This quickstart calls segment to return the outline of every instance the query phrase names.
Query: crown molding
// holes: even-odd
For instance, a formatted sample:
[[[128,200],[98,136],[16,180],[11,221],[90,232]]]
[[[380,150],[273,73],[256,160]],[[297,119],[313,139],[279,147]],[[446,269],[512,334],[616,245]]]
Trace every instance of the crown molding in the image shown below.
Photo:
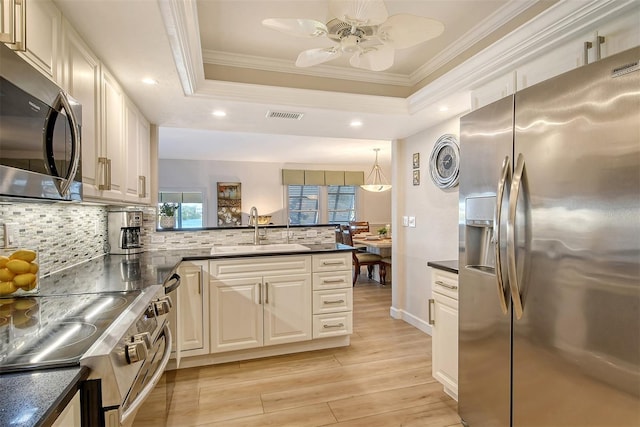
[[[501,27],[538,2],[538,0],[524,0],[520,1],[511,1],[496,11],[457,40],[444,51],[435,56],[408,76],[410,81],[414,85],[418,83],[465,51],[497,29]]]
[[[263,71],[279,72],[306,76],[348,80],[377,84],[390,85],[409,87],[413,85],[408,76],[404,74],[371,72],[364,71],[354,68],[348,68],[325,65],[321,65],[305,68],[296,67],[290,60],[275,59],[248,55],[231,53],[211,50],[204,50],[203,55],[204,63],[233,67],[245,68]]]
[[[547,51],[556,48],[568,39],[611,17],[617,16],[638,6],[637,0],[594,0],[588,1],[563,0],[546,10],[533,19],[436,80],[407,98],[409,113],[413,114],[437,102],[452,93],[476,88],[514,69]]]
[[[249,102],[273,105],[295,106],[295,108],[310,108],[360,112],[378,114],[392,114],[407,115],[408,111],[406,99],[380,96],[344,93],[305,89],[287,88],[262,85],[210,80],[206,80],[198,89],[196,96],[214,97],[218,99],[239,102]]]

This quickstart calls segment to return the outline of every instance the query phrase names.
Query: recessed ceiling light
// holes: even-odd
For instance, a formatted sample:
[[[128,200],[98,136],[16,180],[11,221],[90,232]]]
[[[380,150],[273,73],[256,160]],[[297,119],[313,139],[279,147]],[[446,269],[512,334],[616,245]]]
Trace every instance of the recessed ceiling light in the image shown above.
[[[362,121],[358,120],[352,120],[350,124],[351,127],[359,127],[363,125]]]
[[[147,77],[142,80],[143,83],[150,85],[157,85],[158,83],[158,81],[152,78]]]
[[[445,105],[441,106],[439,108],[440,113],[441,112],[445,112],[449,110],[449,107]]]
[[[217,117],[224,117],[226,116],[226,112],[221,110],[214,110],[212,114]]]

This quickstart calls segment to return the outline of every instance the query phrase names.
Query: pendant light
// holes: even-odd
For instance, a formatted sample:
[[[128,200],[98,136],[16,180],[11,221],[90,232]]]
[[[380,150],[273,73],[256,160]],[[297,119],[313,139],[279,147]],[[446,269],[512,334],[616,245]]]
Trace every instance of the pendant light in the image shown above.
[[[365,182],[365,185],[359,186],[364,190],[372,192],[383,192],[391,189],[392,185],[388,184],[385,176],[378,162],[378,152],[381,150],[378,148],[373,149],[376,153],[375,162]]]

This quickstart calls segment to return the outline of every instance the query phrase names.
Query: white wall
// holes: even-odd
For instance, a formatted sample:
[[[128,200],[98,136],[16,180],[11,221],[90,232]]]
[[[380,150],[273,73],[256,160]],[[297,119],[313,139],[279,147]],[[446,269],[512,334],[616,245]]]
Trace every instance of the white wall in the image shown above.
[[[229,162],[225,161],[160,159],[158,177],[160,191],[177,191],[198,190],[204,192],[207,226],[216,226],[217,222],[216,202],[217,198],[216,182],[240,182],[242,186],[242,211],[246,214],[252,206],[257,206],[260,215],[273,215],[272,222],[276,224],[284,224],[286,217],[284,210],[286,203],[284,199],[284,188],[281,182],[281,169],[343,170],[364,171],[366,176],[370,171],[373,161],[369,164],[335,165],[276,163],[242,162]],[[372,223],[385,224],[391,222],[391,192],[379,193],[371,193],[361,190],[359,195],[358,204],[358,220],[366,220]],[[390,165],[381,165],[384,171],[389,170]]]
[[[436,187],[430,179],[429,170],[429,159],[431,151],[436,141],[441,135],[449,133],[459,137],[459,117],[435,126],[405,139],[395,141],[393,145],[394,206],[393,215],[393,288],[391,313],[393,317],[400,318],[430,334],[432,329],[428,324],[428,300],[431,294],[430,275],[426,265],[427,261],[458,259],[458,187],[444,191]],[[420,185],[413,186],[412,157],[414,153],[420,153]],[[402,216],[416,216],[416,228],[402,227]]]

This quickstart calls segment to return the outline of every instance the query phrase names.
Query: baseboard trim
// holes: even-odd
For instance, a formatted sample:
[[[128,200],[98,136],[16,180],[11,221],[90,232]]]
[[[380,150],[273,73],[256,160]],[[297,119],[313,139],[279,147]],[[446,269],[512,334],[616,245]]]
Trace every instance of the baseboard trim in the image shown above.
[[[413,326],[425,333],[431,336],[432,334],[432,327],[427,322],[420,318],[412,314],[400,309],[398,309],[392,306],[390,309],[390,316],[395,319],[403,320]]]

